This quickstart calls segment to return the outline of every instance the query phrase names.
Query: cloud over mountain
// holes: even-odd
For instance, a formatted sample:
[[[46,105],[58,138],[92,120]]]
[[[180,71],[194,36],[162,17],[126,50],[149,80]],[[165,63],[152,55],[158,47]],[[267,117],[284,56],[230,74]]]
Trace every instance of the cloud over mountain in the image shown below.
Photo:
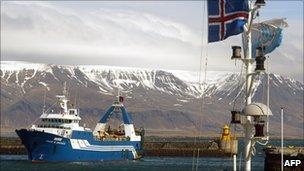
[[[111,10],[100,8],[96,10],[81,12],[59,8],[50,5],[38,3],[30,4],[26,3],[4,2],[1,14],[3,25],[1,31],[3,36],[1,39],[4,58],[9,56],[25,60],[47,60],[51,63],[56,63],[61,57],[63,63],[85,63],[89,60],[99,62],[103,60],[107,61],[125,58],[156,63],[163,63],[169,65],[169,62],[177,58],[182,59],[186,56],[196,56],[199,51],[200,38],[188,26],[175,22],[147,13],[143,13],[127,10]]]
[[[58,2],[52,1],[48,2],[30,1],[3,1],[1,5],[1,54],[2,60],[10,60],[62,64],[100,64],[104,65],[172,69],[197,71],[200,67],[201,49],[203,53],[203,58],[208,57],[208,69],[213,70],[235,71],[239,69],[234,66],[234,61],[230,60],[232,45],[241,45],[240,35],[231,37],[225,41],[202,45],[202,38],[206,41],[207,33],[207,18],[203,2],[194,2],[127,2],[102,2]],[[269,55],[270,57],[271,72],[294,78],[303,81],[303,14],[298,11],[288,10],[297,5],[298,2],[289,2],[286,14],[289,25],[283,32],[283,40],[282,45]],[[282,2],[270,2],[261,9],[261,21],[269,19],[268,17],[285,17],[277,10],[273,10],[272,6]],[[293,69],[285,69],[286,65]],[[292,18],[296,13],[296,17]]]

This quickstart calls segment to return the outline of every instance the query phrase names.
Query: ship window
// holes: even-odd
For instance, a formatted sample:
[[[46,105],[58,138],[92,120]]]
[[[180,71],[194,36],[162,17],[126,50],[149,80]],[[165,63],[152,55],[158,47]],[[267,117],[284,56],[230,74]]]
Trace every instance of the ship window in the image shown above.
[[[69,120],[69,123],[73,122],[71,121],[73,120]]]
[[[74,114],[76,112],[74,110],[70,110],[70,114]]]
[[[54,122],[54,119],[51,119],[51,122]]]

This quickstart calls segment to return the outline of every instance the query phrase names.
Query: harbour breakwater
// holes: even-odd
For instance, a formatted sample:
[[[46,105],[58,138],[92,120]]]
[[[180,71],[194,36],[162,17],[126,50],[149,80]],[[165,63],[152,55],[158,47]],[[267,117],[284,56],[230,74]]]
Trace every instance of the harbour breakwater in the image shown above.
[[[146,137],[143,146],[143,153],[142,151],[143,156],[154,156],[189,157],[193,156],[206,157],[230,157],[232,154],[226,151],[221,150],[219,146],[219,142],[216,140],[201,140],[199,139],[195,141],[190,141],[186,138],[166,138],[150,137]],[[0,149],[0,154],[22,155],[27,154],[27,150],[25,148],[22,144],[20,139],[16,137],[1,137],[0,142],[1,142]]]

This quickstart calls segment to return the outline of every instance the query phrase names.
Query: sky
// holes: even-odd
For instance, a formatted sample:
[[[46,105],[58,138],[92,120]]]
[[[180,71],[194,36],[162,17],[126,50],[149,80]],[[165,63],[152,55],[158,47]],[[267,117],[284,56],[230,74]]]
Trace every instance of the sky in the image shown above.
[[[87,64],[174,70],[200,71],[201,66],[204,70],[207,57],[207,71],[239,71],[242,65],[231,60],[231,45],[241,45],[241,35],[234,36],[220,42],[207,44],[207,20],[206,1],[74,1],[1,1],[1,60],[21,61],[71,65],[89,65]],[[255,21],[261,21],[276,18],[286,18],[289,25],[283,32],[283,42],[275,51],[269,54],[269,68],[270,72],[289,77],[303,82],[303,1],[266,1],[266,6],[260,9],[260,16]]]

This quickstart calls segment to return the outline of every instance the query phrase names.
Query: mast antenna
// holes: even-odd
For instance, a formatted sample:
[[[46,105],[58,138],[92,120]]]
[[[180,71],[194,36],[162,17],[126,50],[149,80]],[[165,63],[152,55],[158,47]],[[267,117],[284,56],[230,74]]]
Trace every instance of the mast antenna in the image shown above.
[[[46,101],[46,90],[45,88],[44,94],[43,107],[43,113],[45,113]]]

